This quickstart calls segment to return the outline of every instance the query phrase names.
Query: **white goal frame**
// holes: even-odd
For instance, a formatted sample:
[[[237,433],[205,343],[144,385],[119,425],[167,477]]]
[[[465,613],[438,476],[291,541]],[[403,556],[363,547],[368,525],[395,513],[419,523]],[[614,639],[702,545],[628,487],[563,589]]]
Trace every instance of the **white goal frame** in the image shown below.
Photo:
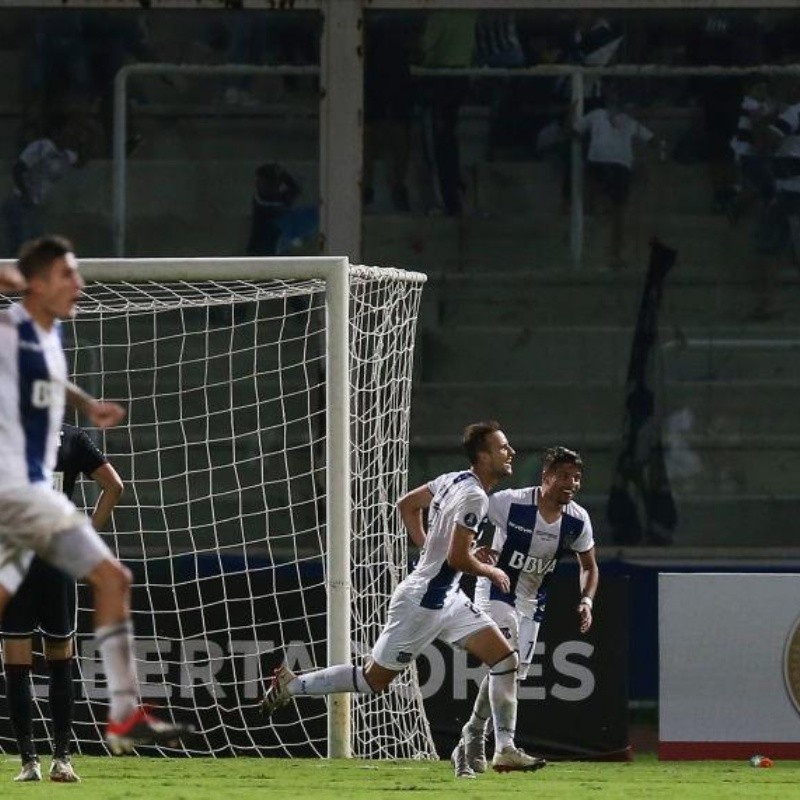
[[[326,311],[326,423],[327,427],[326,468],[327,620],[327,659],[329,665],[349,662],[351,658],[350,604],[351,600],[350,566],[350,529],[351,525],[350,470],[349,330],[349,260],[345,257],[305,257],[301,259],[281,258],[195,258],[177,259],[169,258],[108,260],[88,259],[81,261],[81,273],[85,280],[147,281],[219,280],[222,275],[225,280],[318,279],[325,281]],[[328,753],[330,758],[350,758],[351,720],[349,695],[331,695],[328,707]]]
[[[81,274],[87,282],[102,281],[115,283],[155,281],[161,283],[179,283],[185,281],[253,281],[274,279],[293,280],[316,279],[325,283],[326,446],[325,451],[326,483],[326,596],[326,657],[329,665],[351,662],[351,542],[352,534],[350,400],[350,342],[349,338],[350,276],[375,269],[352,266],[347,257],[302,257],[298,258],[190,258],[86,259],[81,261]],[[351,705],[349,693],[329,697],[327,721],[328,758],[351,758]],[[425,274],[382,267],[381,272],[388,278],[422,284],[426,279]],[[0,265],[14,263],[0,260]]]

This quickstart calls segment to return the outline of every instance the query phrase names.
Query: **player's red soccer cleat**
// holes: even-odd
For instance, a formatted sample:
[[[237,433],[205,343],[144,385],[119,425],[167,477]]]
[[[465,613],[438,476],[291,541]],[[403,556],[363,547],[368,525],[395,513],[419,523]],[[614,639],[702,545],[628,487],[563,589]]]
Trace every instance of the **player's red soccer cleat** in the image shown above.
[[[288,704],[291,698],[288,689],[288,684],[297,676],[284,664],[282,664],[274,670],[270,683],[270,686],[261,701],[261,712],[269,716],[276,710]]]
[[[106,743],[114,755],[121,755],[131,753],[136,745],[159,745],[176,746],[182,737],[193,732],[193,727],[185,724],[165,722],[153,716],[150,712],[150,706],[142,705],[134,711],[123,722],[115,722],[109,721],[106,731]]]

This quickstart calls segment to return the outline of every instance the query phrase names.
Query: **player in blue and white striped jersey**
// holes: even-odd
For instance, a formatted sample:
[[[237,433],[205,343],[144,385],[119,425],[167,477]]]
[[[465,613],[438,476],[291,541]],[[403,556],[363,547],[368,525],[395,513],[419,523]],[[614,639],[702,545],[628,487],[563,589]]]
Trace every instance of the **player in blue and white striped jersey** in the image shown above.
[[[467,426],[464,435],[464,447],[471,465],[467,470],[445,474],[408,492],[397,502],[400,514],[412,540],[422,549],[418,566],[395,590],[390,602],[387,621],[372,651],[371,660],[362,668],[352,664],[341,664],[296,676],[285,663],[277,668],[262,704],[268,714],[300,695],[325,695],[346,692],[369,694],[382,691],[435,639],[463,648],[490,667],[487,683],[487,696],[495,732],[494,764],[501,769],[529,771],[543,767],[545,762],[514,748],[513,739],[516,722],[516,685],[517,655],[490,617],[477,608],[458,585],[462,572],[483,577],[504,594],[511,590],[508,574],[483,560],[481,552],[474,549],[475,539],[488,507],[487,492],[511,472],[514,451],[498,424],[493,421]],[[427,533],[423,524],[423,510],[429,509]],[[467,771],[456,769],[458,777],[475,777]]]
[[[491,547],[498,565],[509,576],[510,586],[507,592],[496,589],[480,577],[476,583],[475,603],[494,620],[519,654],[518,681],[527,677],[546,604],[548,581],[561,557],[566,553],[575,553],[580,563],[580,585],[582,596],[577,608],[580,633],[588,631],[592,623],[593,598],[598,586],[599,572],[595,557],[592,527],[588,512],[573,499],[580,487],[582,472],[582,459],[576,452],[563,447],[547,449],[544,457],[541,486],[500,491],[490,496],[488,520],[496,527]],[[463,729],[463,744],[467,766],[476,773],[485,771],[484,739],[488,710],[487,683],[484,678],[469,721]]]
[[[98,401],[68,382],[67,369],[60,336],[60,322],[73,316],[83,285],[71,242],[60,237],[48,236],[28,242],[21,250],[17,275],[24,282],[22,301],[0,311],[0,617],[24,578],[35,553],[55,567],[90,584],[94,595],[96,638],[108,684],[111,703],[106,739],[113,752],[129,752],[136,743],[172,742],[188,731],[186,726],[164,723],[154,718],[139,701],[130,606],[131,574],[112,554],[84,514],[51,485],[66,398],[97,427],[110,427],[120,422],[126,412],[118,404]]]

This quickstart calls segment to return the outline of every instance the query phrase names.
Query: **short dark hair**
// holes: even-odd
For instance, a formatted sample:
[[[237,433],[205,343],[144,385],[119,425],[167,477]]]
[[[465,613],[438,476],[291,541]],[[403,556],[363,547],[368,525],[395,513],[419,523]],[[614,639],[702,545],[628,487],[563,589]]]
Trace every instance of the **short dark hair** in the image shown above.
[[[549,447],[545,452],[543,457],[542,468],[542,472],[548,472],[563,464],[572,464],[582,469],[583,463],[581,456],[578,452],[562,446]]]
[[[466,454],[471,464],[477,463],[478,452],[486,451],[486,439],[489,434],[496,432],[500,430],[500,424],[494,420],[489,420],[470,424],[465,428],[462,439],[462,443]]]
[[[26,281],[49,270],[54,261],[65,256],[69,253],[74,252],[73,244],[65,237],[54,235],[48,235],[26,242],[20,250],[18,261],[18,267]]]

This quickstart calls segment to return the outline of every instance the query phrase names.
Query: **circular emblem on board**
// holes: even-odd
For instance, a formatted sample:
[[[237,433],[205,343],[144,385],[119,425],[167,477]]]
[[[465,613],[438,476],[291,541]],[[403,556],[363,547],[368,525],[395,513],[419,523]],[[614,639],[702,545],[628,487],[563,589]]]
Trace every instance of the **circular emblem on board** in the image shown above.
[[[796,621],[787,639],[784,654],[784,675],[787,691],[796,709],[800,714],[800,616]]]

